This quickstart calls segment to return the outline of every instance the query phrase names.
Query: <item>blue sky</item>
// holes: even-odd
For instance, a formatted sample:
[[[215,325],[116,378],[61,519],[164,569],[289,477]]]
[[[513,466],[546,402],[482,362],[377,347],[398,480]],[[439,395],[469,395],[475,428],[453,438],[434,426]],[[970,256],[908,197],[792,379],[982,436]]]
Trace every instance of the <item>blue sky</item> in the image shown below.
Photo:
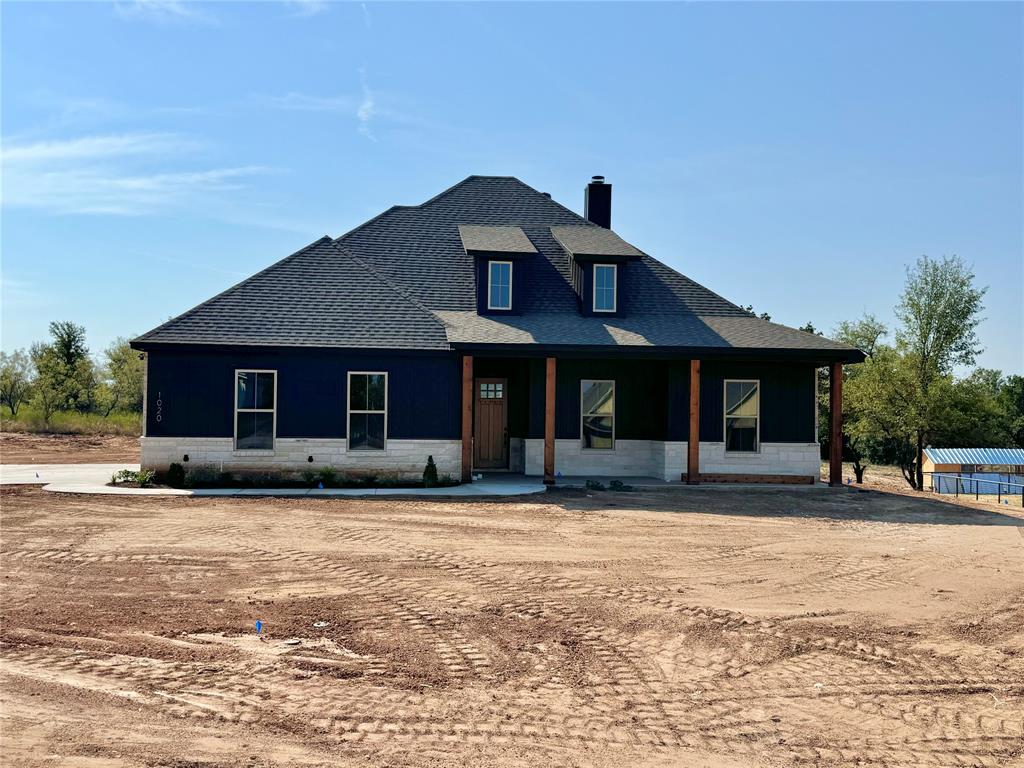
[[[919,255],[958,254],[975,266],[981,284],[988,285],[981,364],[1017,373],[1024,371],[1024,212],[1022,156],[1024,72],[1024,5],[1015,3],[705,4],[176,3],[2,3],[2,347],[7,351],[44,337],[51,318],[82,322],[97,353],[115,337],[141,333],[325,234],[338,235],[393,204],[416,204],[472,173],[514,175],[579,211],[586,180],[598,172],[614,183],[613,226],[626,239],[723,295],[787,324],[825,328],[868,311],[890,321],[907,265]]]

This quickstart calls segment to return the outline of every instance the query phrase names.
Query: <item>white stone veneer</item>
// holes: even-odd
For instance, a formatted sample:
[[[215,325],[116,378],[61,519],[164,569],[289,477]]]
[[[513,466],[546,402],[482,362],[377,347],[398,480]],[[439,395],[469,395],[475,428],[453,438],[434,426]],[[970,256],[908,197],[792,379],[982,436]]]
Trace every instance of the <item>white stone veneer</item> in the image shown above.
[[[331,466],[341,472],[394,472],[404,476],[421,477],[428,456],[433,455],[439,473],[458,478],[461,472],[461,440],[405,440],[389,439],[385,451],[348,451],[346,439],[300,438],[276,438],[273,451],[234,450],[233,438],[157,437],[142,437],[141,442],[141,467],[163,471],[173,462],[182,463],[185,468],[203,466],[223,467],[225,471],[299,471]],[[189,455],[189,462],[183,462],[184,454]]]
[[[565,476],[634,476],[657,477],[669,481],[678,481],[686,468],[687,442],[674,441],[617,440],[613,450],[584,450],[579,439],[558,439],[555,443],[555,471]],[[820,450],[817,443],[763,443],[759,452],[747,454],[726,454],[723,442],[701,442],[700,447],[700,467],[702,472],[720,474],[807,475],[817,477],[820,470]],[[530,475],[543,475],[543,439],[527,439],[525,443],[525,474]]]

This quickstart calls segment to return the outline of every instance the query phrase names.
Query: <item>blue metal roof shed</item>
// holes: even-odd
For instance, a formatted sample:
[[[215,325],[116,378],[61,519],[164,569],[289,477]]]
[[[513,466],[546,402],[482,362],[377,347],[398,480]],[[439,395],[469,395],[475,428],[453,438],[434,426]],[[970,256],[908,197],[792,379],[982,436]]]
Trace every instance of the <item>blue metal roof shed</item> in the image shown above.
[[[929,447],[924,449],[925,456],[935,465],[1024,465],[1024,449],[1020,448],[933,448]]]

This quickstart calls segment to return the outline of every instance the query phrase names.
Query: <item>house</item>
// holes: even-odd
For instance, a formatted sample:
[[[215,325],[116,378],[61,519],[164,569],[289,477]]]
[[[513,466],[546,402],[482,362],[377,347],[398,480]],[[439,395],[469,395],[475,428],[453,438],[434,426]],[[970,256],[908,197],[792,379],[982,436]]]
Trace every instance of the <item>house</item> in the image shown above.
[[[338,238],[324,237],[131,342],[146,355],[146,387],[142,465],[161,471],[173,461],[242,470],[299,470],[330,465],[341,471],[419,473],[431,454],[442,472],[469,481],[474,471],[506,471],[545,476],[649,476],[668,480],[814,482],[818,476],[816,368],[860,362],[864,354],[850,346],[759,319],[625,241],[611,229],[612,186],[597,176],[586,186],[583,217],[513,177],[471,176],[420,205],[393,207]],[[841,375],[833,375],[832,429],[839,431]],[[840,483],[839,456],[832,454],[832,481]]]
[[[1005,494],[1020,493],[1020,487],[1024,482],[1024,448],[941,448],[925,447],[922,470],[932,478],[930,485],[937,493],[956,493]]]

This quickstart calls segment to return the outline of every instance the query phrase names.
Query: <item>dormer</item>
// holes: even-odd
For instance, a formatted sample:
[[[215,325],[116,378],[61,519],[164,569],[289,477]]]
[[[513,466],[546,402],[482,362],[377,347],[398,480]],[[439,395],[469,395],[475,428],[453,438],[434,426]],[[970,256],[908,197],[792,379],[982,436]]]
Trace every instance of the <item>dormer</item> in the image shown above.
[[[625,314],[625,299],[628,281],[628,264],[643,257],[643,253],[623,240],[611,230],[599,226],[576,225],[551,227],[552,235],[564,249],[571,259],[573,286],[577,293],[581,313],[586,316],[620,316]]]
[[[477,310],[480,315],[514,315],[522,313],[523,298],[528,281],[527,267],[529,258],[538,251],[519,226],[505,226],[459,225],[459,231],[465,252],[474,258],[476,282]]]

